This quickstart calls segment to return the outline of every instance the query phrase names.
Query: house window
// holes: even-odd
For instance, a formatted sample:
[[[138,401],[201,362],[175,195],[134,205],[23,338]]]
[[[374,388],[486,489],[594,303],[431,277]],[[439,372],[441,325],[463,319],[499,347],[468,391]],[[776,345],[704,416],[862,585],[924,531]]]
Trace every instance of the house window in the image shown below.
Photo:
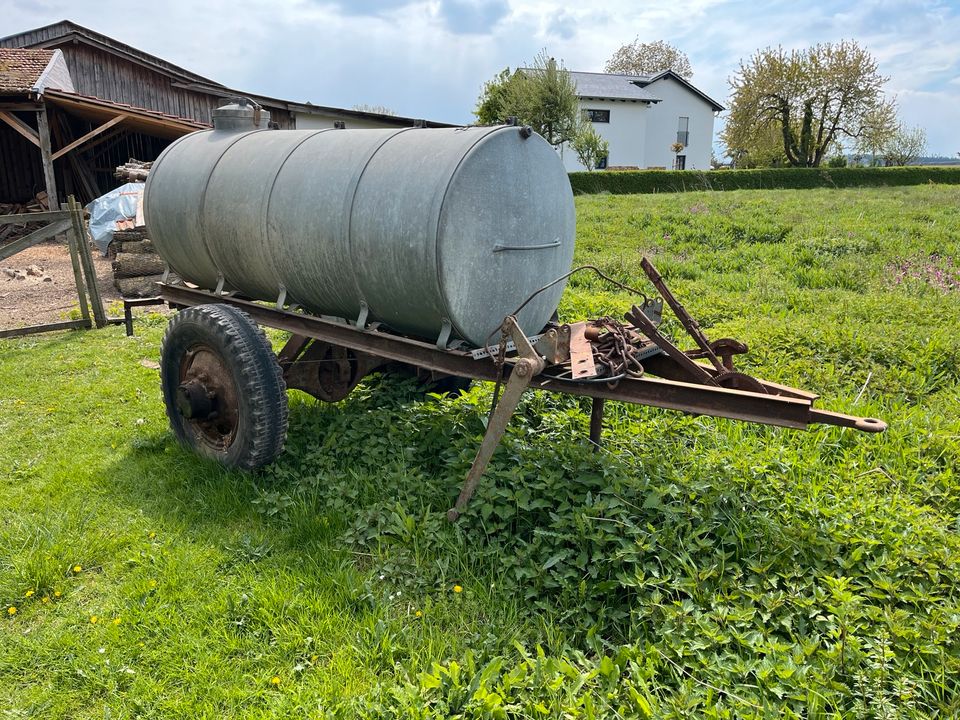
[[[583,112],[584,118],[594,123],[610,123],[610,110],[598,109],[584,109]]]
[[[605,156],[599,159],[596,165],[596,169],[601,170],[606,169],[608,165],[608,156]]]
[[[674,167],[675,170],[684,170],[685,166],[686,156],[684,155],[677,155],[675,160]]]
[[[689,117],[680,116],[678,120],[677,143],[681,144],[685,146],[689,145]]]

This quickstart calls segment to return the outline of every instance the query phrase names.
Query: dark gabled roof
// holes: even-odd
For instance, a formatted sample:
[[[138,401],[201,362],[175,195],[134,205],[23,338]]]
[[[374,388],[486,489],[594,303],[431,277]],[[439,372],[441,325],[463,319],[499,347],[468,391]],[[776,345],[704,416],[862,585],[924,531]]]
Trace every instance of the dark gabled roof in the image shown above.
[[[687,80],[672,70],[669,69],[652,75],[648,75],[634,76],[635,80],[641,87],[645,87],[659,80],[667,78],[677,81],[710,105],[715,112],[722,112],[725,108],[693,85]]]
[[[659,80],[669,78],[678,82],[710,105],[715,112],[723,111],[725,108],[693,85],[687,80],[670,69],[653,74],[643,75],[568,71],[577,88],[577,95],[582,98],[625,100],[649,103],[657,103],[663,101],[647,88]],[[530,72],[531,68],[518,68],[524,72]]]
[[[43,74],[55,56],[54,51],[42,49],[14,49],[0,47],[0,94],[16,94],[29,93],[37,87]]]
[[[656,103],[662,101],[652,93],[637,84],[638,76],[604,73],[580,72],[569,71],[569,75],[576,85],[578,97],[586,98],[628,100],[649,103]]]
[[[0,38],[0,48],[55,48],[76,40],[142,65],[178,80],[177,86],[219,97],[247,96],[265,106],[295,112],[333,115],[346,118],[360,118],[380,121],[402,127],[412,126],[418,120],[413,118],[299,103],[234,90],[107,36],[67,20]],[[456,127],[451,124],[429,121],[424,121],[427,127]]]

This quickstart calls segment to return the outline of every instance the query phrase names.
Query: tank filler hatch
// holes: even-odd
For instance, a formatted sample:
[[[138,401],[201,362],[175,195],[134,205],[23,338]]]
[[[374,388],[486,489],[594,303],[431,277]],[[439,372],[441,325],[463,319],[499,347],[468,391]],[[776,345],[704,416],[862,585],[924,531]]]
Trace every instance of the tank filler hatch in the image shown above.
[[[212,111],[214,129],[218,131],[235,132],[245,132],[260,129],[268,129],[270,122],[270,113],[262,108],[259,104],[249,98],[243,97],[230,98],[228,103]]]

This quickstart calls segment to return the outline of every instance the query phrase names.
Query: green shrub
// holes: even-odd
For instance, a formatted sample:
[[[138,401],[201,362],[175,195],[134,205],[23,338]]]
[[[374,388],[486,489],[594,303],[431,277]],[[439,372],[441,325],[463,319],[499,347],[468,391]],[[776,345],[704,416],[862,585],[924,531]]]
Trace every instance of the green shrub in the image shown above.
[[[659,170],[587,172],[570,173],[571,186],[576,194],[590,194],[601,193],[620,194],[678,192],[709,190],[723,191],[745,189],[804,189],[824,187],[833,188],[916,185],[929,183],[960,184],[960,168],[911,166],[907,167],[877,168],[776,168],[725,171],[721,173],[710,171],[665,171]]]

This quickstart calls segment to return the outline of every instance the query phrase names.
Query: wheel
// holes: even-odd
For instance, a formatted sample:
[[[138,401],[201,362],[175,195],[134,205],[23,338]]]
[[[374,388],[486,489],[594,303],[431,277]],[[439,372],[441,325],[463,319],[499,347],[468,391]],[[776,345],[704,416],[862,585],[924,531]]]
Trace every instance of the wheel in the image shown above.
[[[468,391],[472,384],[472,380],[468,378],[464,378],[456,376],[448,376],[435,380],[424,383],[423,388],[425,393],[448,394],[454,397],[458,397]]]
[[[172,430],[180,442],[203,456],[214,459],[229,467],[253,470],[272,462],[282,449],[286,434],[288,409],[285,384],[279,364],[265,335],[246,313],[227,305],[211,304],[190,307],[181,311],[170,320],[161,347],[161,377],[163,396]]]

